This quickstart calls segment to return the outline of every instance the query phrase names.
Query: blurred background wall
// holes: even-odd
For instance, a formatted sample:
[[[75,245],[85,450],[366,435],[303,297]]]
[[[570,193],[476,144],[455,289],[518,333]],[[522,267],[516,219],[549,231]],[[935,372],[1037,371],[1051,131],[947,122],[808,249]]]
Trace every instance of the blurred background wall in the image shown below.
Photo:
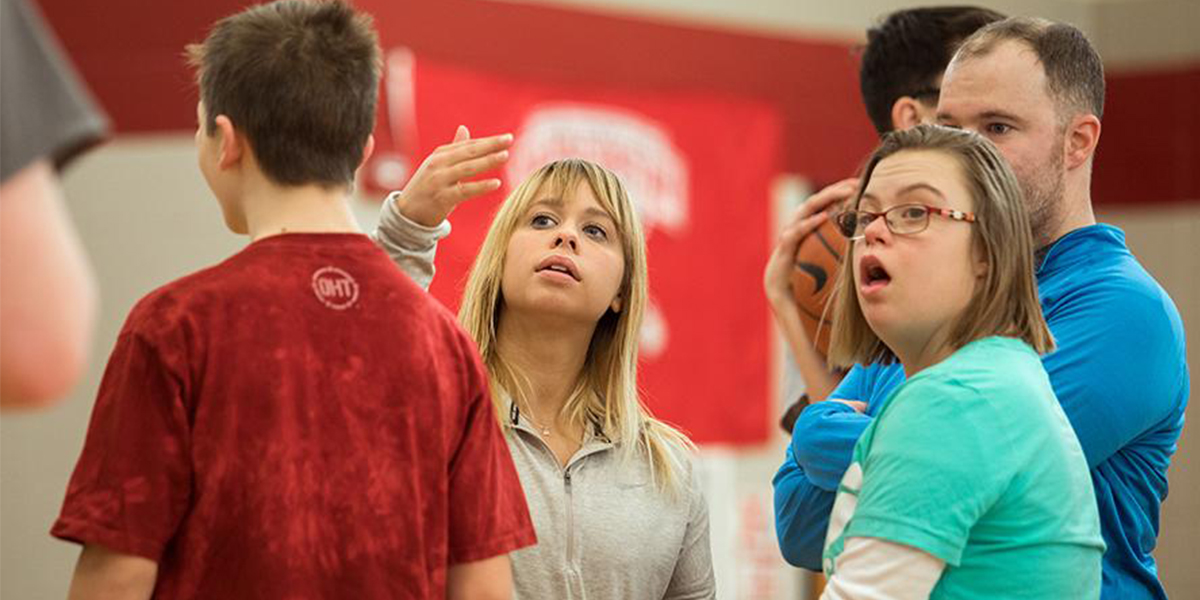
[[[102,306],[88,374],[71,396],[51,410],[29,414],[5,413],[0,424],[0,597],[18,599],[63,598],[78,549],[47,536],[82,443],[94,395],[115,336],[133,303],[152,288],[235,253],[246,242],[224,230],[218,210],[196,168],[193,145],[195,91],[181,57],[184,43],[201,40],[210,22],[247,4],[239,0],[153,4],[124,0],[40,0],[43,11],[117,128],[111,141],[75,164],[64,179],[69,205],[99,278]],[[773,208],[802,199],[804,190],[850,175],[875,142],[857,91],[857,48],[865,29],[881,15],[913,4],[880,0],[841,4],[803,0],[542,0],[524,3],[481,0],[359,0],[358,5],[376,14],[385,48],[408,48],[419,60],[490,77],[602,94],[607,88],[628,96],[699,95],[772,112],[779,130],[774,170],[790,185],[776,185],[768,198],[727,198],[731,211],[740,211],[739,202],[755,202],[769,221]],[[1189,0],[1015,0],[978,2],[1009,14],[1037,15],[1072,22],[1088,33],[1106,61],[1109,94],[1093,189],[1099,219],[1126,229],[1132,250],[1175,299],[1188,329],[1191,373],[1200,373],[1200,76],[1199,3]],[[707,436],[701,465],[712,512],[714,552],[720,598],[804,598],[803,574],[782,563],[772,531],[770,478],[781,460],[784,438],[773,422],[801,384],[785,375],[781,345],[773,338],[758,284],[739,290],[759,321],[771,364],[758,378],[762,393],[719,400],[756,417],[744,436]],[[1200,598],[1200,573],[1194,567],[1195,540],[1200,539],[1200,436],[1191,425],[1185,429],[1170,471],[1171,494],[1164,506],[1157,557],[1168,592],[1175,598]],[[381,192],[365,181],[356,208],[365,229],[373,226]],[[453,131],[427,132],[408,150],[411,162]],[[770,243],[769,226],[764,237],[750,242],[764,265]],[[447,97],[440,102],[487,105],[497,99]],[[698,264],[693,277],[712,276]],[[490,211],[496,198],[479,202]]]

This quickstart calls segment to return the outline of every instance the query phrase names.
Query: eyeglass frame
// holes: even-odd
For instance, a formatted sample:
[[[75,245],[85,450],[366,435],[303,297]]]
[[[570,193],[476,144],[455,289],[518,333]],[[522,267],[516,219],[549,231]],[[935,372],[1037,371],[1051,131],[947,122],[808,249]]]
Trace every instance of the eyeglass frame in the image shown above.
[[[957,221],[976,223],[978,219],[974,213],[952,209],[937,207],[919,203],[906,203],[891,207],[884,211],[879,212],[860,210],[849,210],[843,211],[834,217],[839,232],[850,241],[855,241],[865,238],[865,229],[875,220],[882,217],[888,231],[894,235],[915,235],[928,229],[931,215],[936,214]],[[922,207],[927,211],[924,224],[921,228],[903,233],[895,231],[886,214],[899,209],[915,207]],[[848,235],[846,226],[843,222],[843,218],[850,215],[867,215],[872,218],[862,229],[863,233],[856,235]],[[858,229],[856,219],[855,228]]]

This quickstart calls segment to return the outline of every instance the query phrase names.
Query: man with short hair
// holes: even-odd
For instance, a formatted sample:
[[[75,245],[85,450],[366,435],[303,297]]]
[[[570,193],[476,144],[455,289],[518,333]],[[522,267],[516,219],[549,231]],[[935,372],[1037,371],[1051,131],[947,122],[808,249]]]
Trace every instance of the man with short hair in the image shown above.
[[[1072,26],[1039,19],[1013,18],[987,26],[965,41],[946,71],[938,107],[938,122],[979,132],[993,141],[1013,167],[1029,204],[1035,241],[1039,248],[1036,267],[1040,301],[1058,349],[1042,358],[1052,386],[1079,439],[1091,471],[1105,545],[1101,599],[1166,598],[1151,554],[1156,542],[1159,508],[1167,493],[1167,469],[1181,430],[1190,386],[1182,322],[1172,300],[1128,251],[1122,231],[1096,222],[1091,208],[1090,185],[1092,162],[1100,134],[1104,88],[1103,63],[1085,36]],[[803,436],[806,420],[837,429],[842,448],[830,447],[820,458],[826,484],[848,467],[853,444],[895,388],[905,380],[903,370],[895,364],[854,367],[831,397],[866,402],[865,414],[842,402],[821,403],[800,418],[795,435]],[[810,520],[804,542],[822,538],[825,526]],[[939,556],[950,569],[954,561]]]
[[[71,587],[71,598],[510,598],[512,582],[507,554],[536,541],[524,495],[490,400],[484,368],[473,344],[451,314],[394,267],[387,255],[359,230],[348,203],[357,170],[371,151],[380,69],[378,41],[369,17],[340,2],[283,0],[249,8],[217,23],[203,43],[188,48],[200,78],[196,141],[199,167],[232,231],[251,237],[249,246],[223,262],[154,290],[134,307],[118,338],[101,385],[86,442],[52,535],[84,545]]]

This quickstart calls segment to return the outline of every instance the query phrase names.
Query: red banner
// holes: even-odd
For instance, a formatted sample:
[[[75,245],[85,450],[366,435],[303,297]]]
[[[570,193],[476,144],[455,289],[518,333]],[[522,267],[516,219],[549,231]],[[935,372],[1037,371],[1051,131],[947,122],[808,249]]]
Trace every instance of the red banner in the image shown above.
[[[702,93],[597,89],[500,78],[424,60],[399,49],[388,53],[375,156],[365,171],[370,182],[384,189],[401,186],[409,170],[437,146],[450,141],[458,124],[466,124],[476,137],[511,131],[516,136],[511,159],[501,174],[505,186],[498,192],[460,207],[452,216],[453,234],[441,243],[437,256],[437,275],[430,291],[449,306],[456,307],[470,266],[499,201],[529,173],[549,161],[570,156],[591,159],[617,172],[631,192],[646,230],[649,250],[651,301],[642,333],[640,385],[654,414],[685,429],[698,443],[754,444],[767,440],[770,401],[769,320],[761,288],[761,273],[769,251],[770,181],[778,171],[781,123],[776,111],[760,103]]]

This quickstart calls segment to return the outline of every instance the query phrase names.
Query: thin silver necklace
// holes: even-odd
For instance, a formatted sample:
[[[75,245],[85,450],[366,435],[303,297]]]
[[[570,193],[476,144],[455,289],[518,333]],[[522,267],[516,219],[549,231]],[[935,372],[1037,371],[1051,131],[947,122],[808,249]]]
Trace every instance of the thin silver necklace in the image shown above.
[[[534,420],[532,408],[527,406],[528,410],[526,417],[529,422],[537,429],[538,429],[544,438],[549,438],[552,432],[551,428],[540,424]]]

